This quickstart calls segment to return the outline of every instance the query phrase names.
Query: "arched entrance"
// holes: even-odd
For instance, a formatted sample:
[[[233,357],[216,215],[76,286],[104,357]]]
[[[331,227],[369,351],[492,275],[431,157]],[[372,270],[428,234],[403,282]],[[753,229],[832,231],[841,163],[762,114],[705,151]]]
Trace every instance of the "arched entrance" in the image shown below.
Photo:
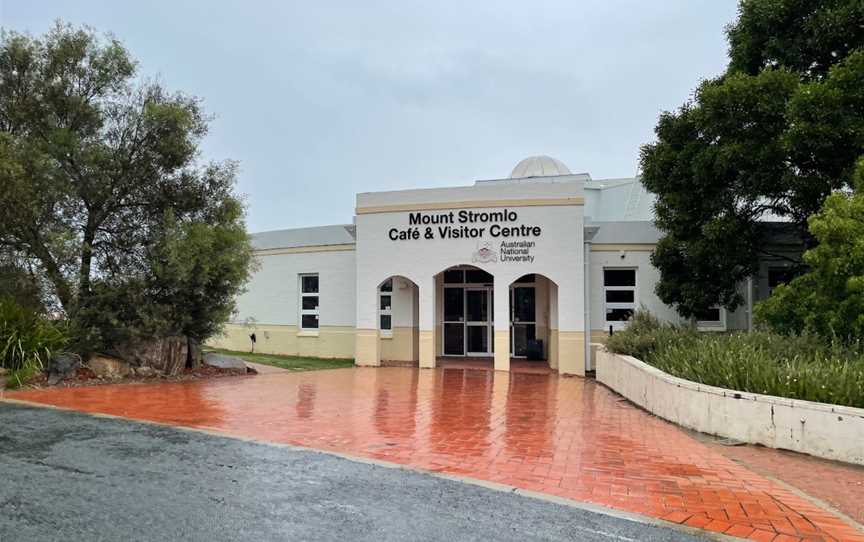
[[[419,358],[419,311],[418,286],[411,280],[402,276],[394,275],[384,280],[378,285],[376,298],[379,348],[381,365],[406,365],[417,366]]]
[[[547,361],[552,368],[557,368],[557,292],[558,288],[556,283],[543,274],[524,274],[510,284],[510,352],[513,359],[537,362]]]
[[[494,276],[486,271],[470,265],[460,265],[451,267],[436,275],[436,297],[439,301],[436,305],[436,319],[440,340],[436,348],[438,356],[462,358],[491,358],[494,354]]]

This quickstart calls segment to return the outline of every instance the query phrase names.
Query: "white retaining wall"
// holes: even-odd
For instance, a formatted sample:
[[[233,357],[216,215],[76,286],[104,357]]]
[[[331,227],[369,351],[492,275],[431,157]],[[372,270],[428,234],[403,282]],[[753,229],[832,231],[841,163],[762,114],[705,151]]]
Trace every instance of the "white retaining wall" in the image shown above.
[[[672,376],[632,357],[619,355],[600,349],[597,353],[596,379],[653,414],[672,422],[701,432],[765,446],[796,451],[820,457],[864,465],[864,409],[818,403],[736,391],[699,384]]]

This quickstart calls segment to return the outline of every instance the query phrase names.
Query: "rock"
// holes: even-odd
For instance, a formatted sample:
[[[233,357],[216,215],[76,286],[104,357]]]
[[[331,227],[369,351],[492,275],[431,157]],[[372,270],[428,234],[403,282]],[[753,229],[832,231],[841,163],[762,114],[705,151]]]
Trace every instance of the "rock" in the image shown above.
[[[81,358],[74,354],[59,354],[54,356],[49,360],[47,369],[49,385],[55,385],[64,380],[75,375],[76,371],[81,365]]]
[[[212,352],[205,354],[203,360],[205,365],[225,369],[236,371],[245,374],[247,371],[247,367],[244,360],[240,358]]]
[[[103,378],[116,379],[126,377],[133,374],[132,367],[126,362],[120,359],[101,354],[93,354],[89,359],[87,365],[93,372],[97,378]]]
[[[116,348],[122,358],[131,364],[138,367],[148,366],[167,375],[174,376],[178,374],[186,367],[188,352],[188,342],[186,337],[167,337],[143,341]]]
[[[139,377],[150,378],[157,376],[160,373],[155,369],[148,366],[140,366],[142,367],[137,367],[133,369],[135,375]]]

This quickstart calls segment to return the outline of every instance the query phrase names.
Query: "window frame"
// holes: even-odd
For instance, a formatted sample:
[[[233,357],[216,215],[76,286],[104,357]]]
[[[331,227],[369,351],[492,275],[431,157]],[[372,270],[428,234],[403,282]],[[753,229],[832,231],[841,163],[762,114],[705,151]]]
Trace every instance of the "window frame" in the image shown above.
[[[604,328],[608,330],[610,325],[615,330],[625,329],[629,322],[627,321],[611,321],[607,320],[607,309],[630,309],[635,313],[638,306],[638,287],[639,283],[638,276],[638,267],[628,266],[624,267],[610,266],[602,266],[602,283],[603,314]],[[606,270],[613,271],[632,271],[634,279],[632,286],[606,286]],[[633,291],[633,302],[607,302],[607,291]]]
[[[726,309],[718,304],[716,304],[709,307],[718,309],[719,315],[719,319],[715,321],[713,320],[697,320],[697,330],[702,331],[716,331],[721,332],[727,330],[727,313]]]
[[[390,278],[381,283],[378,289],[377,304],[378,302],[378,327],[380,336],[386,338],[392,337],[393,331],[393,316],[392,311],[393,303],[394,279]],[[383,316],[390,316],[390,329],[384,329],[381,322]],[[387,309],[382,308],[382,299],[386,296],[390,298],[390,303]],[[382,288],[389,282],[389,291]]]
[[[321,285],[319,273],[303,273],[298,275],[298,307],[299,311],[298,324],[298,331],[306,333],[318,333],[320,328],[320,299]],[[304,287],[303,282],[305,277],[315,277],[318,281],[317,292],[304,292]],[[303,320],[303,316],[315,316],[317,327],[304,327]],[[314,297],[318,300],[314,309],[304,309],[304,298],[310,298]]]

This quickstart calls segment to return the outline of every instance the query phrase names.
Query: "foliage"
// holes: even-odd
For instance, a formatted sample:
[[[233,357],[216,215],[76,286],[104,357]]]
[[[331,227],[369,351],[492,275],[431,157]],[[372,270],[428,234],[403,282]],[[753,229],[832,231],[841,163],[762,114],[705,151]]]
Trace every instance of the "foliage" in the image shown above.
[[[233,300],[247,278],[252,254],[243,221],[243,205],[233,193],[237,165],[230,162],[199,164],[199,146],[209,127],[199,99],[167,91],[160,84],[136,79],[136,64],[116,38],[101,38],[88,28],[76,29],[59,24],[40,39],[5,31],[0,39],[0,194],[0,246],[21,261],[31,262],[80,333],[107,342],[123,337],[160,333],[187,333],[200,340],[213,333],[232,311]]]
[[[65,346],[68,341],[68,335],[63,327],[30,309],[21,306],[10,297],[0,297],[0,367],[9,371],[8,382],[13,385],[20,385],[43,368],[53,353]]]
[[[824,76],[837,57],[845,57],[854,49],[864,42],[864,6],[861,2],[845,0],[823,0],[816,2],[809,0],[746,0],[740,5],[738,21],[727,30],[730,46],[730,69],[746,73],[757,73],[766,68],[782,65],[813,78]]]
[[[12,255],[0,253],[0,298],[6,297],[11,298],[17,303],[29,309],[40,312],[44,312],[43,295],[40,278]]]
[[[659,323],[655,326],[632,326],[611,336],[607,346],[613,352],[633,356],[674,376],[709,385],[742,391],[833,404],[864,407],[864,344],[825,346],[820,339],[812,335],[788,336],[765,332],[721,334],[717,333],[699,333],[689,328],[677,328],[671,325]]]
[[[807,235],[806,222],[831,192],[846,188],[857,157],[864,153],[864,117],[860,113],[864,100],[864,26],[864,7],[856,0],[813,2],[786,0],[742,0],[737,21],[728,28],[731,61],[726,73],[699,86],[691,100],[673,112],[662,113],[655,129],[657,140],[641,150],[642,181],[657,197],[656,222],[664,234],[651,259],[662,275],[655,291],[664,302],[675,306],[682,316],[691,317],[718,303],[732,311],[744,301],[737,288],[742,280],[756,273],[759,254],[770,254],[769,232],[762,222],[767,216],[788,219],[810,245],[816,241]]]
[[[810,271],[775,290],[770,298],[758,304],[755,313],[757,318],[779,333],[790,334],[811,333],[849,343],[864,339],[864,159],[860,159],[854,182],[855,188],[852,193],[834,193],[826,199],[821,211],[809,219],[810,230],[820,244],[803,255]]]
[[[656,350],[670,343],[690,338],[696,332],[688,327],[680,327],[662,323],[657,318],[647,311],[640,309],[635,312],[631,318],[626,330],[616,332],[608,338],[607,345],[610,350],[632,356],[640,359],[644,359]]]
[[[355,364],[353,359],[321,358],[294,356],[289,356],[243,352],[220,349],[214,350],[227,355],[235,356],[251,362],[263,364],[293,371],[304,371],[351,367]]]

